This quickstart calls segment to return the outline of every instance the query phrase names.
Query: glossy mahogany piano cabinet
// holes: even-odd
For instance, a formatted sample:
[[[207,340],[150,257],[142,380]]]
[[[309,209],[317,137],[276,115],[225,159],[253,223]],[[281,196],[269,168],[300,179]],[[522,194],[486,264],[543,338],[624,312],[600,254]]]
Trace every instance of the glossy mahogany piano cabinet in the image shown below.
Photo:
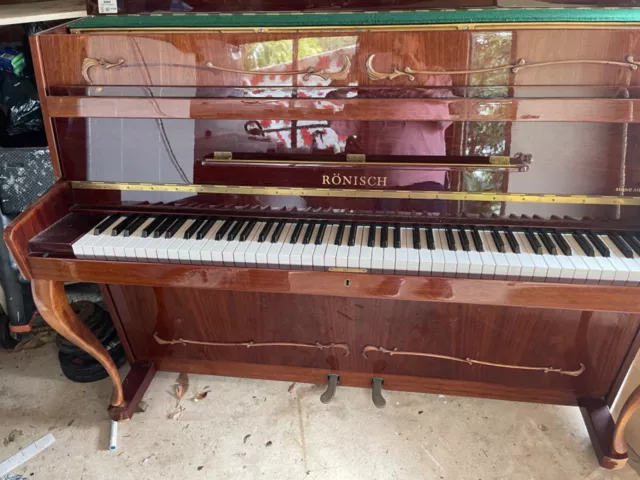
[[[578,406],[582,411],[601,465],[612,469],[626,464],[625,426],[640,403],[640,390],[633,393],[615,422],[609,411],[640,345],[640,70],[640,11],[631,9],[497,10],[225,15],[148,15],[89,17],[42,33],[31,39],[56,184],[9,227],[4,235],[24,275],[31,279],[39,310],[53,328],[97,358],[107,368],[114,386],[110,412],[115,420],[129,419],[157,369],[175,371],[329,384],[322,401],[331,401],[336,384],[371,388],[375,406],[384,406],[382,389],[463,395]],[[132,367],[123,382],[107,352],[73,313],[64,295],[63,281],[99,282]]]

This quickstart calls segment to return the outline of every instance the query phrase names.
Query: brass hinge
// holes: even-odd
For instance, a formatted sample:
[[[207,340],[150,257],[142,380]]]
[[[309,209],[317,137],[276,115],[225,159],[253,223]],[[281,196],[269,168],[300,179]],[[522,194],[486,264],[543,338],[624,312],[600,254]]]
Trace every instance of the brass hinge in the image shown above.
[[[232,152],[220,151],[215,151],[213,154],[213,160],[218,161],[227,161],[232,160]]]
[[[511,158],[508,156],[490,156],[489,159],[489,163],[493,165],[510,165],[511,163]]]
[[[364,154],[347,154],[346,157],[346,161],[349,163],[362,163],[366,162],[366,155]]]

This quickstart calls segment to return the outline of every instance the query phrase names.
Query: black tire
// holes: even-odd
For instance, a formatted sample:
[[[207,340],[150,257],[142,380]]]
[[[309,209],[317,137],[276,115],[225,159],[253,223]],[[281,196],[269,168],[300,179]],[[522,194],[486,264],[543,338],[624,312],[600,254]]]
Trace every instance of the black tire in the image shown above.
[[[99,341],[103,342],[108,336],[110,336],[115,328],[110,318],[109,313],[104,310],[99,306],[87,301],[79,301],[71,305],[74,311],[78,316],[97,337]],[[56,341],[59,351],[68,354],[78,353],[82,351],[77,346],[70,342],[60,335],[57,334]]]
[[[116,331],[114,329],[112,334],[102,342],[103,346],[109,353],[116,348],[122,345]],[[64,354],[77,358],[85,360],[90,360],[94,358],[91,355],[77,348],[77,351],[69,353],[60,351]]]
[[[62,371],[66,378],[77,383],[89,383],[104,379],[108,377],[108,373],[99,362],[93,359],[83,359],[68,355],[59,352],[58,356]],[[111,350],[110,354],[115,363],[118,368],[124,364],[125,360],[124,348],[121,345]]]
[[[0,307],[0,347],[7,349],[13,349],[18,344],[18,340],[13,338],[10,333],[9,328],[9,318]]]

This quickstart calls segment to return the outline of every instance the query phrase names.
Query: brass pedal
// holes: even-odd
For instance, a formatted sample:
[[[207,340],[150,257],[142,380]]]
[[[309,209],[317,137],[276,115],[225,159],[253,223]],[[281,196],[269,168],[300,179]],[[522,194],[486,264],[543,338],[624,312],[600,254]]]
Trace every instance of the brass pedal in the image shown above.
[[[382,391],[384,383],[383,378],[379,377],[372,377],[372,400],[374,404],[377,408],[384,408],[386,405],[386,401],[382,395]]]
[[[328,383],[326,391],[321,395],[320,400],[323,404],[327,404],[331,402],[335,397],[337,386],[339,383],[339,374],[328,374]]]

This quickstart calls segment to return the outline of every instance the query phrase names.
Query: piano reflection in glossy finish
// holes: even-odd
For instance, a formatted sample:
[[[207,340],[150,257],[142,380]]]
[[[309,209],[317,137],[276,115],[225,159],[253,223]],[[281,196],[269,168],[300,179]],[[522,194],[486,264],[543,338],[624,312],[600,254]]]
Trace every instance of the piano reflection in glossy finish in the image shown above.
[[[612,469],[626,463],[624,428],[640,397],[634,393],[615,424],[609,410],[640,344],[640,198],[638,110],[637,26],[622,23],[614,28],[585,23],[569,28],[512,24],[494,27],[397,29],[336,27],[304,33],[286,31],[95,29],[87,19],[48,31],[31,39],[57,184],[6,230],[6,239],[23,273],[31,279],[41,314],[55,329],[102,361],[115,384],[110,413],[117,420],[129,419],[157,369],[329,384],[337,374],[341,385],[464,395],[580,406],[601,464]],[[123,382],[108,355],[72,312],[64,296],[63,281],[99,282],[133,369]]]

